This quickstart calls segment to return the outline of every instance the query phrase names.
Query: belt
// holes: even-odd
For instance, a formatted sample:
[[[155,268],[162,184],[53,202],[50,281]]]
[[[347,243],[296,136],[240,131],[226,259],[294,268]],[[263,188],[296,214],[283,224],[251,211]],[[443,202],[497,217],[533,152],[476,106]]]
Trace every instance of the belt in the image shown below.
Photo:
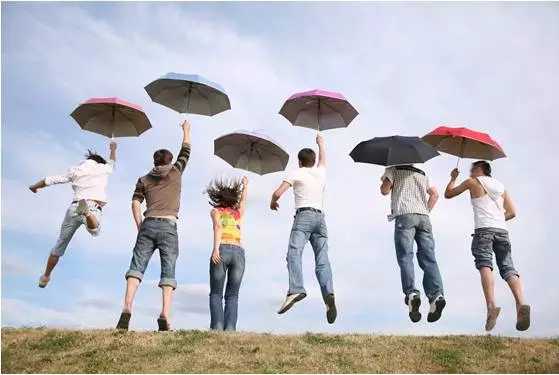
[[[142,221],[159,221],[168,222],[174,224],[176,224],[176,221],[172,220],[172,219],[156,217],[147,217]]]
[[[89,200],[95,203],[97,209],[98,208],[101,212],[102,210],[102,206],[94,200]],[[72,204],[76,204],[79,203],[79,200],[74,200],[76,201],[72,201]],[[86,201],[88,201],[87,199]]]
[[[310,207],[301,207],[296,210],[296,214],[297,213],[305,211],[310,211],[318,213],[322,213],[322,211],[318,209]]]

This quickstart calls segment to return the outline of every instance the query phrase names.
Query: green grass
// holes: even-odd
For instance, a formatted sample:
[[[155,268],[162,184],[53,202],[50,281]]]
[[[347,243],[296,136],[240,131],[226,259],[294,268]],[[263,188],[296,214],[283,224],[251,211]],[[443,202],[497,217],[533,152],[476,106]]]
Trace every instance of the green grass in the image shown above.
[[[430,337],[414,336],[332,335],[308,333],[301,335],[280,335],[245,333],[218,333],[198,330],[188,331],[181,330],[168,333],[146,332],[119,332],[112,330],[73,331],[42,329],[13,329],[3,328],[2,333],[2,373],[352,373],[356,372],[423,373],[559,373],[559,339],[527,339],[487,336],[446,336]]]

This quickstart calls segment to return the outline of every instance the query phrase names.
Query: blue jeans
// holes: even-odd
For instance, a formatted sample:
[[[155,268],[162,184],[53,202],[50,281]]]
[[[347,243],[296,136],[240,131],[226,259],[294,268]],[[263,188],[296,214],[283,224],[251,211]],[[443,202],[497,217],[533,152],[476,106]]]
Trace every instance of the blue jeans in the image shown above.
[[[148,265],[150,259],[156,249],[159,249],[161,265],[161,274],[159,286],[171,286],[174,290],[177,285],[175,277],[175,267],[179,252],[178,243],[177,225],[170,220],[155,218],[146,218],[142,223],[138,233],[129,270],[126,274],[125,278],[134,277],[141,281]]]
[[[302,293],[306,293],[303,283],[302,258],[303,249],[309,240],[314,251],[315,261],[315,273],[319,283],[323,297],[334,293],[333,286],[332,272],[328,256],[328,239],[327,228],[323,213],[312,211],[299,211],[295,216],[293,225],[290,236],[287,257],[287,265],[289,276],[289,287],[288,294]]]
[[[210,267],[209,271],[210,275],[210,311],[211,317],[210,328],[216,330],[222,330],[235,331],[236,329],[238,306],[238,295],[244,272],[245,266],[245,259],[244,250],[241,246],[226,244],[221,244],[219,250],[221,258],[221,262],[215,265],[210,259]],[[225,310],[223,306],[225,280],[227,276],[227,282],[225,290]]]
[[[443,295],[443,286],[441,277],[435,255],[435,245],[429,216],[420,214],[404,214],[396,217],[394,238],[397,258],[401,273],[402,290],[406,296],[413,292],[420,292],[415,288],[414,271],[414,239],[417,244],[417,258],[420,268],[424,271],[423,282],[423,286],[425,293],[429,299],[431,301],[439,295]]]

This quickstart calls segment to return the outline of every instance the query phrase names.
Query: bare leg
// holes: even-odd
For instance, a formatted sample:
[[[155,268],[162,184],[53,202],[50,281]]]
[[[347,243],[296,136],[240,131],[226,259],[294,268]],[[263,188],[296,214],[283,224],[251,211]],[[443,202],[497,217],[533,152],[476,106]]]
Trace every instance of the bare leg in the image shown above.
[[[515,275],[508,278],[507,282],[510,288],[515,299],[517,311],[519,310],[520,306],[524,305],[525,304],[524,300],[522,284],[519,277]]]
[[[488,267],[483,267],[479,269],[481,281],[488,311],[494,309],[495,307],[494,284],[494,280],[492,270]]]
[[[169,318],[172,300],[173,287],[169,286],[162,286],[162,310],[160,316],[168,320]]]
[[[130,313],[132,310],[132,306],[135,295],[137,290],[140,283],[140,280],[134,277],[128,277],[127,280],[126,294],[125,295],[123,310],[121,311]]]
[[[87,227],[92,230],[97,228],[99,224],[98,221],[95,216],[91,213],[88,213],[85,215],[86,219]]]
[[[46,278],[50,278],[51,273],[57,264],[59,260],[59,258],[61,257],[50,254],[48,258],[46,267],[44,275]]]

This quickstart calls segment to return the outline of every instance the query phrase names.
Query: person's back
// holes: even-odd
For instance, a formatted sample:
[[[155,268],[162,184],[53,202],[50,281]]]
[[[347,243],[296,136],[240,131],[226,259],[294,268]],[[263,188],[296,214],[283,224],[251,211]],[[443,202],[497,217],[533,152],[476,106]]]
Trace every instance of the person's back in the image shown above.
[[[138,185],[143,192],[146,202],[147,209],[144,213],[144,217],[160,217],[171,216],[178,217],[180,205],[180,198],[182,182],[182,171],[175,165],[156,166],[147,174],[139,179]]]
[[[424,171],[410,165],[408,166],[397,166],[388,168],[383,177],[392,181],[391,200],[391,218],[404,214],[418,214],[429,215],[428,200],[429,181]]]
[[[504,198],[505,188],[503,184],[495,178],[488,176],[479,176],[475,178],[480,185],[482,191],[481,196],[477,197],[471,196],[471,201],[473,209],[475,229],[482,228],[492,228],[507,229],[505,221],[504,206]]]
[[[285,180],[290,183],[293,188],[295,204],[295,208],[309,207],[321,210],[323,209],[323,195],[325,188],[326,168],[323,166],[311,167],[301,167],[291,172]]]
[[[89,159],[70,169],[72,189],[73,189],[75,195],[74,200],[87,199],[95,200],[101,202],[107,202],[106,190],[108,183],[108,179],[114,168],[114,162],[110,160],[105,164]]]

